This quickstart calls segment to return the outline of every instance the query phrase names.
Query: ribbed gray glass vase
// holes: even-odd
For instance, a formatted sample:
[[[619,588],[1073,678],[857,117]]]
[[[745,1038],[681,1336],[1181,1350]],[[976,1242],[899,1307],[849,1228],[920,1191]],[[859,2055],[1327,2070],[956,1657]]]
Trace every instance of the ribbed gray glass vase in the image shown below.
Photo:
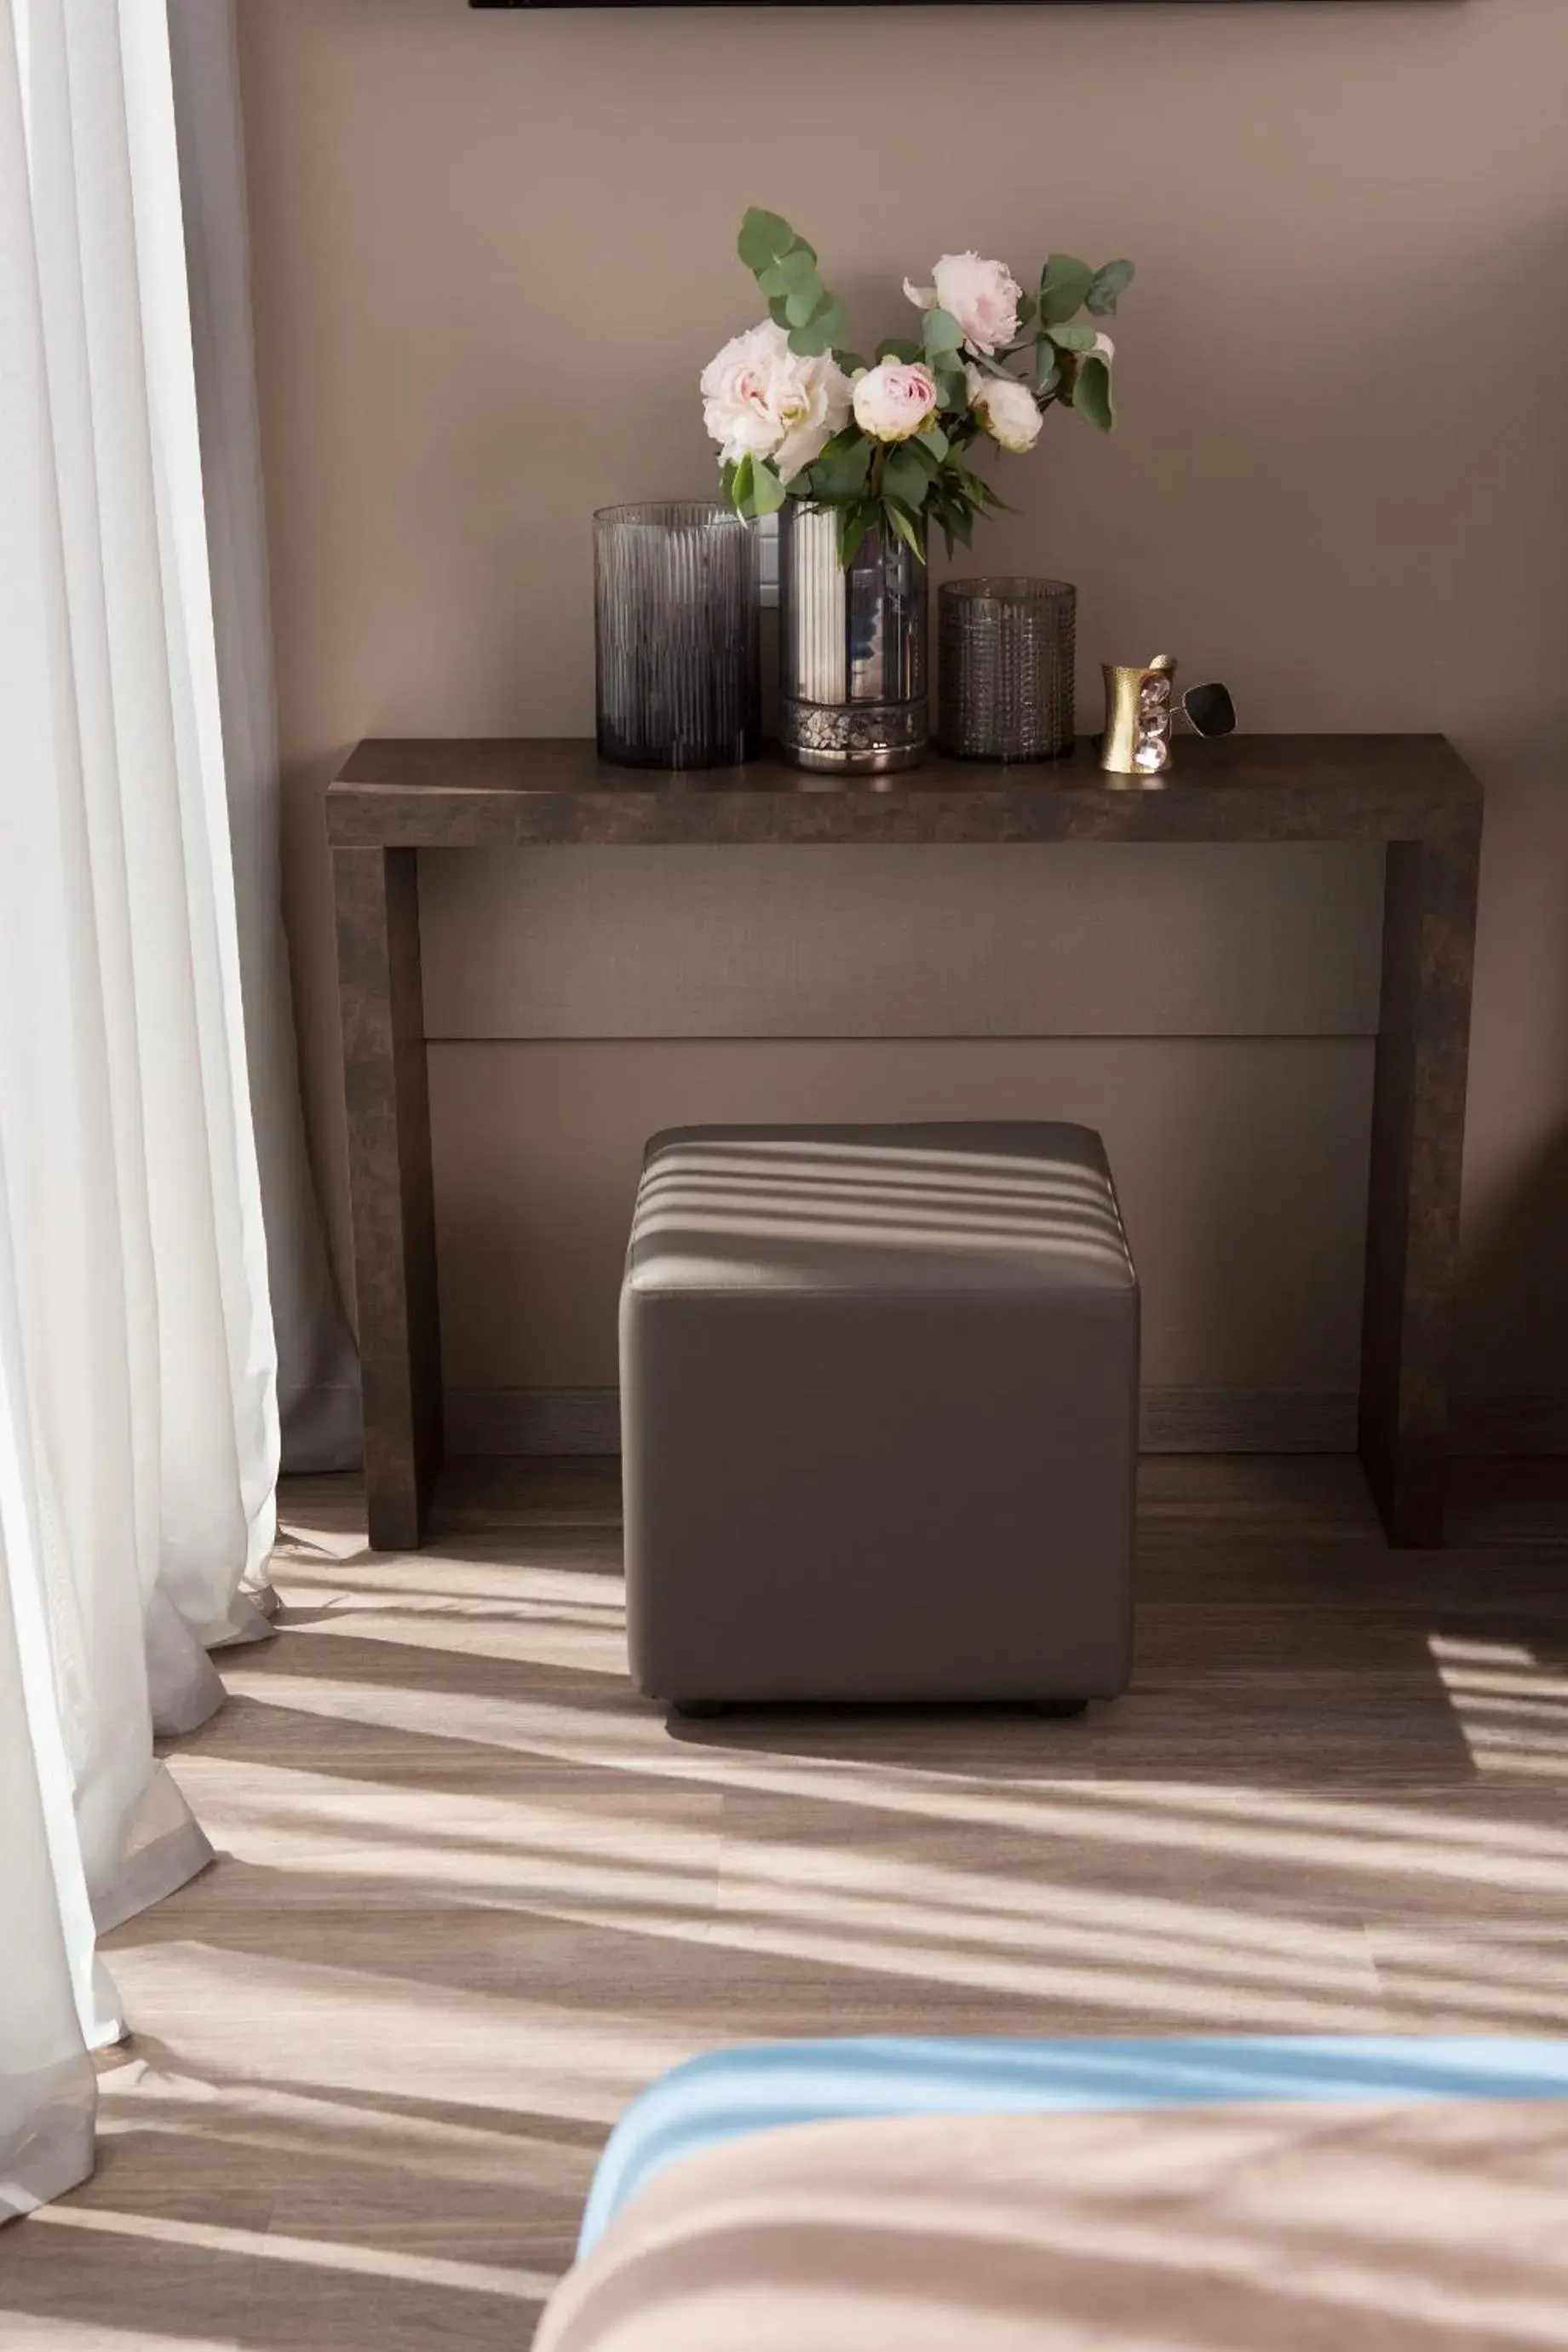
[[[1059,758],[1071,751],[1074,732],[1075,590],[1066,583],[1019,577],[985,577],[946,582],[938,595],[938,740],[945,751],[961,758],[1005,761]]]
[[[757,755],[760,731],[757,551],[753,530],[727,503],[689,501],[645,503],[606,509],[594,516],[597,727],[600,758],[613,764],[676,770],[736,765]]]
[[[904,543],[880,529],[869,530],[847,572],[839,565],[836,515],[789,499],[779,516],[780,746],[786,759],[801,768],[842,772],[882,772],[915,765],[925,754],[928,733],[927,674],[928,605],[925,567]]]

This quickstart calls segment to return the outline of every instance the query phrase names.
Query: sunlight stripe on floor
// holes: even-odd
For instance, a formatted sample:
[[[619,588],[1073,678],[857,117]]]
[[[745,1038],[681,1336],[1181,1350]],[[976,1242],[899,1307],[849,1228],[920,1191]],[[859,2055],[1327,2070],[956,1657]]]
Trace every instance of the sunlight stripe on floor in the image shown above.
[[[198,2251],[295,2263],[469,2294],[480,2294],[533,2302],[545,2299],[557,2284],[557,2273],[463,2262],[411,2252],[404,2247],[357,2245],[162,2217],[111,2211],[104,2208],[53,2204],[40,2209],[31,2218],[32,2222],[146,2239]]]

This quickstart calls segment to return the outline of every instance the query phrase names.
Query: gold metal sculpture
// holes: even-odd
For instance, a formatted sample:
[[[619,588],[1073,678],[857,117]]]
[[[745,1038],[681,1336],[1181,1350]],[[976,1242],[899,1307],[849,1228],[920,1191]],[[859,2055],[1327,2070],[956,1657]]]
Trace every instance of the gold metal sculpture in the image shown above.
[[[1217,684],[1193,688],[1177,702],[1174,688],[1176,659],[1161,654],[1146,666],[1103,665],[1106,697],[1106,716],[1099,764],[1105,773],[1155,786],[1163,782],[1171,766],[1173,730],[1180,720],[1195,734],[1212,738],[1235,730],[1236,712],[1228,689]]]
[[[1161,654],[1146,666],[1103,665],[1106,695],[1106,717],[1100,764],[1105,772],[1151,781],[1162,775],[1170,764],[1170,738],[1176,660]]]

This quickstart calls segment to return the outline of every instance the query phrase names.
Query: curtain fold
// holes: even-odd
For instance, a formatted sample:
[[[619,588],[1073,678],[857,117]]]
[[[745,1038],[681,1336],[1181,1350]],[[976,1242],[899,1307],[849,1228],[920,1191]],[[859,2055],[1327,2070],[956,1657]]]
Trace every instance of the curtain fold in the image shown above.
[[[155,0],[0,0],[0,2215],[56,2193],[90,2162],[91,2046],[115,2039],[121,2021],[92,1936],[182,1885],[211,1851],[152,1744],[153,1731],[191,1728],[222,1698],[208,1646],[265,1633],[278,1446],[276,1365],[258,1172],[250,1110],[167,26]]]
[[[249,288],[249,245],[235,0],[168,0],[173,90],[184,207],[185,238],[246,1018],[277,1341],[284,1467],[294,1472],[346,1469],[361,1459],[358,1359],[328,1258],[301,1109],[290,977],[280,911],[278,753],[262,471]]]

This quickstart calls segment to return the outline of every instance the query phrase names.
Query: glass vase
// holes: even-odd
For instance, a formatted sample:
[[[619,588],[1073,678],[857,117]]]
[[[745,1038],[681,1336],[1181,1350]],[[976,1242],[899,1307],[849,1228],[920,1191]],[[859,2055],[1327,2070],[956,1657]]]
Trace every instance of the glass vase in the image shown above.
[[[959,758],[1003,761],[1054,759],[1067,755],[1074,741],[1075,590],[1066,583],[1019,577],[988,577],[944,583],[938,596],[938,740],[944,751]]]
[[[915,766],[925,754],[928,735],[927,640],[928,612],[925,566],[903,541],[878,527],[868,530],[847,572],[839,564],[836,514],[789,499],[779,516],[779,744],[786,761],[804,769],[840,772],[881,772]]]
[[[617,765],[676,770],[730,766],[756,757],[760,733],[758,571],[754,531],[729,506],[716,501],[644,502],[606,509],[594,516],[597,730],[600,759]]]

